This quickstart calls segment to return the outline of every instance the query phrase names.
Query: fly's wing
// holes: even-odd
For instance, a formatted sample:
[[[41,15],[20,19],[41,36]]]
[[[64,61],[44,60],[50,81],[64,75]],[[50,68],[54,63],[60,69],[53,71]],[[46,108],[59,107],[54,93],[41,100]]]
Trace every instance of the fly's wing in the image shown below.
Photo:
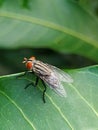
[[[73,81],[73,80],[70,75],[69,75],[58,68],[54,66],[47,64],[47,68],[48,66],[50,70],[51,69],[52,72],[50,76],[46,77],[42,77],[45,79],[43,79],[49,87],[53,89],[55,92],[61,96],[66,97],[67,95],[63,85],[62,82],[72,83]]]
[[[62,97],[67,97],[67,94],[65,90],[63,85],[62,85],[60,81],[59,82],[58,86],[54,89],[53,87],[53,89],[56,93]]]
[[[69,75],[58,68],[54,66],[47,64],[46,63],[47,66],[51,71],[50,75],[40,75],[40,78],[44,81],[45,81],[46,84],[51,88],[58,94],[61,96],[66,97],[67,95],[63,85],[62,82],[72,83],[73,81],[73,80],[70,75]]]
[[[67,73],[56,67],[48,64],[46,65],[50,67],[50,68],[56,75],[60,80],[61,81],[69,83],[72,83],[73,81],[72,77]]]
[[[67,95],[65,90],[59,78],[56,73],[52,72],[50,76],[44,77],[43,75],[43,78],[42,78],[48,86],[52,89],[59,95],[63,97],[66,97]]]
[[[67,94],[62,84],[58,84],[60,85],[54,89],[55,88],[52,88],[56,93],[62,97],[67,97]]]

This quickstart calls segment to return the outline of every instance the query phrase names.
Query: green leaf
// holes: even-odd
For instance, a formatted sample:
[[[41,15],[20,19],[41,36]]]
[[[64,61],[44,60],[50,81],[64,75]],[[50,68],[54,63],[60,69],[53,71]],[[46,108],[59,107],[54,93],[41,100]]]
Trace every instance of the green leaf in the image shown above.
[[[43,87],[41,83],[38,84],[38,87],[35,88],[31,86],[25,90],[24,88],[30,81],[34,82],[36,78],[32,75],[28,75],[17,79],[16,76],[20,74],[16,74],[5,76],[1,76],[0,79],[0,130],[9,130],[7,129],[14,130],[33,130],[31,129],[38,130],[61,130],[59,129],[66,130],[94,130],[98,129],[98,66],[90,66],[92,67],[88,67],[80,69],[68,71],[74,80],[75,81],[71,84],[64,83],[64,86],[66,90],[67,94],[67,98],[65,98],[61,97],[48,87],[47,86],[46,97],[46,103],[44,104],[42,100],[42,95]]]
[[[2,2],[0,9],[0,47],[5,48],[17,48],[26,46],[27,47],[49,47],[56,50],[63,52],[69,52],[83,55],[91,58],[97,61],[98,61],[98,52],[97,54],[98,48],[98,21],[96,17],[95,19],[95,15],[94,15],[82,8],[79,4],[74,1],[70,0],[56,0],[52,1],[46,0],[33,1],[29,0],[14,1],[8,0],[10,1],[6,0]]]

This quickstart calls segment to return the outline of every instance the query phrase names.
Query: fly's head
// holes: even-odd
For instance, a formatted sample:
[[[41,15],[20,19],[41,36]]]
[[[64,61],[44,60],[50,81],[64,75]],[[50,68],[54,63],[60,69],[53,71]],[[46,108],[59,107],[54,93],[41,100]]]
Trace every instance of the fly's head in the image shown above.
[[[30,59],[24,58],[24,61],[21,63],[25,63],[26,67],[28,70],[32,70],[33,69],[33,65],[35,60],[35,57],[33,55],[32,57],[28,58]]]

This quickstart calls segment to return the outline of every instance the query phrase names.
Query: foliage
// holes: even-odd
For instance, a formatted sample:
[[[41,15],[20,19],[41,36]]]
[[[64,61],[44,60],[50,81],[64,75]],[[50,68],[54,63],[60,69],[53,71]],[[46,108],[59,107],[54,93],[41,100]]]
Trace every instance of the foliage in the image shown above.
[[[98,52],[97,54],[98,46],[98,21],[94,14],[84,8],[74,1],[70,0],[64,0],[58,1],[60,0],[50,1],[43,0],[37,1],[15,1],[5,0],[2,4],[0,11],[0,47],[5,48],[17,48],[26,46],[27,47],[45,47],[54,49],[61,52],[69,52],[82,55],[94,59],[92,60],[98,61]],[[26,2],[26,4],[23,3]]]
[[[28,84],[30,79],[29,75],[25,77],[20,79],[16,79],[16,74],[14,75],[2,76],[0,79],[0,115],[1,113],[0,120],[0,129],[3,130],[10,128],[12,130],[20,129],[23,130],[30,130],[32,129],[37,130],[41,129],[46,130],[46,129],[50,130],[54,130],[54,129],[58,130],[62,129],[63,130],[67,129],[68,130],[96,130],[98,127],[98,112],[97,114],[98,106],[98,93],[97,95],[98,89],[98,79],[97,81],[98,75],[98,66],[92,66],[94,67],[89,67],[72,71],[70,71],[70,75],[74,78],[74,82],[71,84],[64,83],[65,89],[67,93],[67,98],[63,98],[58,95],[52,90],[48,87],[47,86],[46,98],[46,103],[44,104],[42,100],[42,95],[43,87],[41,83],[39,84],[37,88],[32,87],[32,86],[25,90],[24,87]],[[32,82],[34,82],[34,75],[30,77],[33,78]]]
[[[97,13],[98,5],[94,6],[97,1],[71,0],[55,0],[51,1],[47,0],[5,0],[1,0],[0,3],[0,56],[2,63],[0,63],[0,67],[5,65],[15,72],[19,72],[24,70],[23,65],[20,66],[22,60],[24,56],[28,57],[32,55],[38,56],[37,60],[38,59],[52,64],[57,65],[61,68],[63,65],[63,68],[70,67],[69,63],[71,63],[77,64],[84,64],[80,58],[74,58],[73,54],[81,55],[88,58],[98,62],[98,22]],[[98,65],[79,69],[67,70],[72,77],[74,81],[72,84],[63,83],[67,94],[67,98],[63,98],[58,95],[52,90],[47,86],[46,99],[45,105],[42,100],[42,95],[43,87],[41,83],[39,83],[37,88],[31,87],[25,90],[24,88],[30,81],[34,82],[36,78],[32,75],[28,75],[19,79],[15,77],[23,73],[14,74],[10,75],[0,76],[0,130],[17,130],[32,130],[30,129],[39,130],[66,130],[94,130],[98,129],[98,89]],[[7,70],[0,68],[0,73]],[[28,53],[27,48],[31,48]],[[45,48],[43,49],[40,52],[40,48]],[[75,66],[72,64],[71,68]],[[72,59],[70,62],[68,59]],[[67,56],[65,58],[65,53]]]

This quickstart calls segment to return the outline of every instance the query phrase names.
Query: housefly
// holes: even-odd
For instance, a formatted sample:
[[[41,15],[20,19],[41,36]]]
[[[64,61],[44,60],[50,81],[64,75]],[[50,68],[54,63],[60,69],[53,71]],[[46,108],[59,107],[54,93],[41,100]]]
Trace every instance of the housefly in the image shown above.
[[[43,61],[36,60],[36,58],[34,57],[32,57],[28,59],[26,58],[25,57],[23,63],[25,63],[26,67],[29,70],[26,72],[30,73],[34,73],[37,76],[35,84],[32,85],[37,86],[39,80],[40,78],[42,82],[44,87],[43,96],[43,101],[45,104],[45,96],[46,88],[46,84],[58,94],[63,97],[66,97],[67,96],[66,92],[62,83],[64,82],[71,83],[73,82],[73,80],[70,75],[69,75],[58,68],[54,66],[50,65],[46,63],[41,62]],[[29,84],[25,87],[26,89],[29,85],[33,84],[31,83]]]

